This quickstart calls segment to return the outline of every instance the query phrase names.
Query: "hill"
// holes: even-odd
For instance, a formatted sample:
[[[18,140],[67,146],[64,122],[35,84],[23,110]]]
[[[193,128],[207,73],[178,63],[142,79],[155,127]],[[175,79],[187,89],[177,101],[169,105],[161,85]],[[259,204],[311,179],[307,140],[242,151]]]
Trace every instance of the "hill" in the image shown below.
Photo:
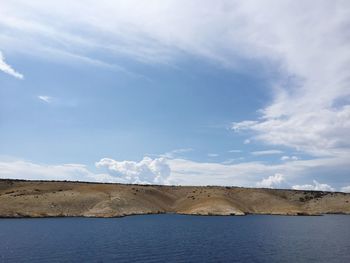
[[[71,216],[96,217],[116,217],[139,214],[173,213],[195,215],[239,215],[256,214],[291,215],[350,214],[350,194],[338,192],[306,191],[274,189],[208,186],[204,187],[194,186],[175,186],[141,185],[109,184],[80,182],[44,181],[0,180],[0,217],[48,217]]]

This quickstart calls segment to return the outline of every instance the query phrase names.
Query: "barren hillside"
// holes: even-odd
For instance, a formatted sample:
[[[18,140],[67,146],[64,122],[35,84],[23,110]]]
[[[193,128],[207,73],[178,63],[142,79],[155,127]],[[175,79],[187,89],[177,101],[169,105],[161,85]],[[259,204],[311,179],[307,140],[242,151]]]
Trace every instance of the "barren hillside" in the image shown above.
[[[171,213],[202,215],[236,215],[259,214],[298,215],[315,215],[329,213],[337,213],[350,214],[350,194],[335,192],[283,190],[230,187],[218,187],[214,186],[200,187],[176,186],[134,185],[70,182],[0,180],[0,217],[45,217],[68,216],[103,217],[115,217],[136,214]]]

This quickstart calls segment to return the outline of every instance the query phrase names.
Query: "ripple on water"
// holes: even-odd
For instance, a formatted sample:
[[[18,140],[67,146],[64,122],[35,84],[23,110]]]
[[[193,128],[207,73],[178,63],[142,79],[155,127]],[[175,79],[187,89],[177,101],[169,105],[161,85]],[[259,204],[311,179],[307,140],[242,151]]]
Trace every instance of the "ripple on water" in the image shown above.
[[[350,262],[350,216],[330,215],[318,217],[258,216],[234,217],[215,217],[168,215],[148,215],[109,219],[79,218],[23,219],[0,219],[0,262],[7,262],[165,262],[305,262],[309,261],[322,262]]]

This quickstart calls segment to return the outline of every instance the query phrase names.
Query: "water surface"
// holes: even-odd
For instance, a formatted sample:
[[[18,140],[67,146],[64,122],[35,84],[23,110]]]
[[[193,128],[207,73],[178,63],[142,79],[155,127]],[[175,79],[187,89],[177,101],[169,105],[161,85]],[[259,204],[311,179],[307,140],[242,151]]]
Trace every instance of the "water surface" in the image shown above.
[[[7,262],[183,262],[350,262],[350,216],[332,215],[313,217],[268,216],[220,217],[189,216],[175,215],[146,215],[107,219],[74,218],[18,219],[0,219],[0,262]]]

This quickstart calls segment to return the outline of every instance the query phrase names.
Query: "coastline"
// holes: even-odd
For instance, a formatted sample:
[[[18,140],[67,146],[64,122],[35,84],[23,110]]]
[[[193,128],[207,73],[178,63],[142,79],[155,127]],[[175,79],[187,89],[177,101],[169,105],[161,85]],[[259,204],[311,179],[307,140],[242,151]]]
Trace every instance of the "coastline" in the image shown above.
[[[298,190],[253,188],[218,186],[180,186],[119,184],[84,182],[56,181],[35,181],[0,179],[0,218],[42,218],[65,217],[114,218],[136,215],[159,214],[171,214],[209,216],[235,216],[258,215],[303,216],[320,216],[326,214],[350,214],[350,194],[339,192],[309,191]]]

